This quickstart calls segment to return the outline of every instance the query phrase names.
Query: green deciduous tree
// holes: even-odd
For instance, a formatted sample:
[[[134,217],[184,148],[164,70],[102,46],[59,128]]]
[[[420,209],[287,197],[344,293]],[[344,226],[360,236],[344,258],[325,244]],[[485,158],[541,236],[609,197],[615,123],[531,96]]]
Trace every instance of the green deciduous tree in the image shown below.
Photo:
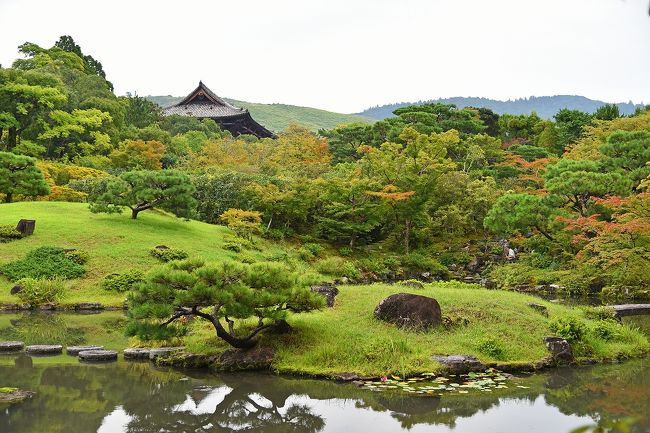
[[[323,304],[323,298],[308,289],[308,282],[282,264],[276,263],[260,263],[248,265],[231,262],[207,264],[197,260],[189,260],[181,262],[172,262],[164,268],[152,272],[147,279],[130,297],[129,314],[134,320],[129,328],[130,333],[145,339],[158,339],[180,334],[183,330],[173,322],[188,315],[207,320],[214,328],[217,336],[234,347],[247,349],[256,346],[256,335],[273,326],[276,321],[285,319],[288,312],[305,312],[320,308]],[[235,322],[255,317],[257,323],[247,326]]]
[[[90,208],[92,212],[121,213],[123,207],[131,208],[131,218],[136,219],[139,212],[156,207],[171,211],[178,216],[188,216],[195,203],[192,196],[194,188],[186,174],[170,170],[161,171],[137,171],[127,172],[109,181],[106,186],[106,192],[93,199]]]
[[[15,195],[34,196],[45,195],[49,194],[50,189],[42,173],[35,165],[36,160],[30,157],[7,152],[0,152],[0,193],[4,194],[6,203],[10,203]]]
[[[110,114],[94,108],[82,110],[77,108],[70,113],[60,110],[54,110],[49,114],[50,122],[46,123],[44,132],[39,135],[39,139],[47,141],[47,157],[57,157],[68,156],[69,158],[97,154],[107,154],[111,148],[110,136],[102,131],[103,124],[112,120]]]
[[[352,164],[338,164],[317,186],[319,190],[319,204],[315,215],[316,225],[315,230],[326,239],[338,242],[345,242],[351,247],[355,247],[359,240],[365,238],[382,223],[384,211],[381,206],[369,195],[367,191],[377,190],[376,181],[362,176],[359,168]]]

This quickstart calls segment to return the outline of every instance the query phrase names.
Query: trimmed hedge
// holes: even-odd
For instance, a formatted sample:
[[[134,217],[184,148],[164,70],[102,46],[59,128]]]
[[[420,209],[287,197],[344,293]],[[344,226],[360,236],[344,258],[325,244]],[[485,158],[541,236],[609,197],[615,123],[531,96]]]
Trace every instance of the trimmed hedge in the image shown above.
[[[14,261],[0,266],[0,273],[4,274],[10,281],[16,281],[24,278],[43,279],[52,279],[56,278],[67,279],[79,278],[85,274],[85,270],[83,266],[77,263],[68,256],[63,248],[48,246],[44,246],[35,249],[28,252],[24,259]]]

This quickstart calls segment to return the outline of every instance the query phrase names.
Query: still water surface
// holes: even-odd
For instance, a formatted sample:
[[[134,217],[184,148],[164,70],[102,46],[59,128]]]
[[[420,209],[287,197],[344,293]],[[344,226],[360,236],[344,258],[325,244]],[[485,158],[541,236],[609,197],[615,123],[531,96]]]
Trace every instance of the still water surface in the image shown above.
[[[34,399],[0,410],[0,432],[31,433],[66,432],[70,433],[173,432],[387,432],[426,432],[539,433],[566,432],[577,427],[623,416],[638,417],[634,432],[650,432],[650,360],[644,359],[621,364],[574,369],[568,368],[508,381],[509,388],[490,393],[473,391],[468,394],[437,397],[414,397],[403,394],[362,390],[352,385],[313,380],[288,378],[262,374],[232,374],[224,375],[190,374],[155,369],[147,363],[117,363],[98,365],[44,364],[34,363],[24,356],[13,358],[13,367],[4,358],[0,370],[0,382],[36,391]]]

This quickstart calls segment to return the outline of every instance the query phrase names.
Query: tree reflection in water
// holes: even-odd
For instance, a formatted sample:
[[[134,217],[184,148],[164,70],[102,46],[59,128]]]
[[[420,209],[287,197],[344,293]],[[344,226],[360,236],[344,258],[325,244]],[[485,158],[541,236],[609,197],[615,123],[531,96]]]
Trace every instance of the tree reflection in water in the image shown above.
[[[261,374],[232,374],[215,376],[197,373],[188,378],[179,372],[155,369],[147,363],[118,363],[99,365],[46,365],[23,356],[0,357],[0,386],[14,386],[37,391],[33,399],[0,411],[0,432],[17,433],[92,433],[117,413],[126,421],[110,433],[197,432],[269,432],[314,433],[332,429],[333,425],[346,425],[353,430],[386,430],[388,425],[397,429],[418,431],[434,424],[446,431],[461,426],[460,420],[479,419],[492,409],[517,410],[541,399],[558,414],[586,416],[599,420],[622,416],[635,416],[641,420],[634,431],[645,432],[650,427],[646,415],[650,406],[650,365],[646,360],[593,368],[567,369],[534,376],[521,380],[528,388],[517,388],[515,384],[498,392],[436,397],[413,397],[402,394],[373,392],[346,385],[323,381],[287,378]],[[366,424],[370,418],[376,424]]]

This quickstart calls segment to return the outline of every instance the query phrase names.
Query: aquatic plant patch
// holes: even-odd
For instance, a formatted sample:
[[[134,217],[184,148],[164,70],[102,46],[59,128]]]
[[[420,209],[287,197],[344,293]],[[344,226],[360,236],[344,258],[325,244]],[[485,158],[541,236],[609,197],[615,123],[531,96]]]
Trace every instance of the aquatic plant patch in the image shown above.
[[[506,383],[508,378],[500,371],[493,369],[489,369],[484,372],[472,372],[468,374],[444,376],[438,376],[433,373],[425,373],[419,376],[408,378],[408,379],[397,376],[383,377],[378,381],[364,381],[361,387],[375,391],[386,391],[391,390],[415,394],[430,395],[457,394],[468,394],[472,391],[477,392],[491,392],[496,389],[506,389],[510,387]]]

